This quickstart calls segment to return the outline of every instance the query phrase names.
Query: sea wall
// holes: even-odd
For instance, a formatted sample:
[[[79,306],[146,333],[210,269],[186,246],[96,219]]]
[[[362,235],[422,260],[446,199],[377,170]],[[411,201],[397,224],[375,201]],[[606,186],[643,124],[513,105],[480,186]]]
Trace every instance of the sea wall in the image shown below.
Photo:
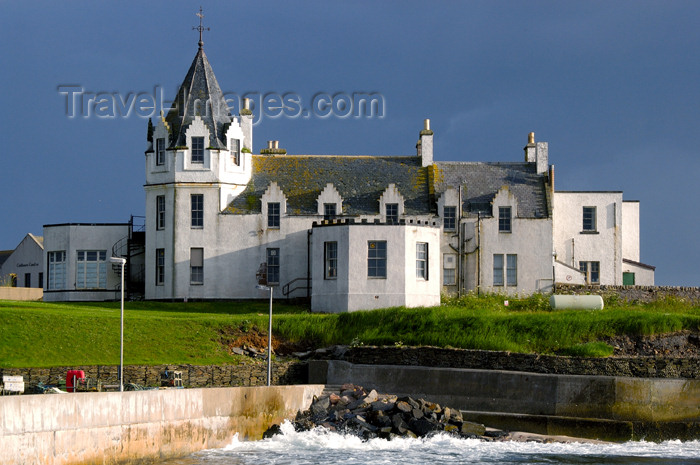
[[[557,283],[555,293],[558,294],[591,294],[600,295],[605,298],[609,298],[613,296],[623,301],[648,303],[669,298],[674,298],[686,300],[697,303],[700,303],[700,287],[662,286],[622,286],[600,285],[583,285],[563,284]]]
[[[182,372],[183,385],[190,388],[252,386],[264,386],[267,382],[267,363],[255,359],[235,365],[125,365],[124,370],[124,384],[132,383],[144,386],[160,386],[160,376],[165,370]],[[86,377],[98,381],[103,385],[111,385],[118,384],[118,366],[81,366],[38,368],[0,368],[0,375],[22,375],[26,386],[34,386],[38,383],[57,385],[64,383],[68,370],[83,370]],[[280,385],[305,384],[307,379],[307,363],[300,363],[293,361],[272,361],[272,385]]]
[[[617,376],[647,378],[671,378],[700,379],[700,360],[696,358],[649,357],[589,358],[524,354],[496,351],[450,349],[431,347],[381,347],[361,346],[330,350],[316,356],[320,358],[344,360],[355,364],[376,365],[390,365],[503,370],[549,374],[560,374],[598,376]]]
[[[309,362],[310,382],[337,385],[351,382],[382,392],[423,398],[464,411],[465,419],[482,421],[489,425],[517,431],[518,426],[511,421],[519,414],[521,425],[526,417],[530,424],[525,431],[546,434],[560,434],[611,440],[642,439],[641,430],[655,439],[688,438],[700,438],[700,380],[672,379],[647,379],[613,376],[588,376],[545,374],[508,371],[385,365],[364,365],[335,360]],[[587,431],[580,429],[582,421],[591,423]]]
[[[83,393],[56,395],[0,396],[0,461],[5,465],[72,465],[141,463],[145,460],[183,456],[207,448],[219,448],[230,444],[235,434],[241,439],[260,439],[264,431],[271,425],[294,417],[297,411],[307,409],[314,396],[322,393],[322,385],[195,389],[173,389],[129,392]]]

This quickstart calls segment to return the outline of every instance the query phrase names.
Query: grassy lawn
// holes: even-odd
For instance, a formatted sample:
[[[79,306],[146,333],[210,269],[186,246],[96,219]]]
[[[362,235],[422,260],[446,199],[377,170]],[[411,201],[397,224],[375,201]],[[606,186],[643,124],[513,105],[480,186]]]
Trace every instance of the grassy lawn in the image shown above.
[[[550,311],[547,297],[535,296],[520,300],[511,300],[508,307],[503,305],[504,298],[499,296],[469,297],[447,300],[439,307],[414,309],[396,308],[346,314],[311,314],[303,307],[274,302],[273,333],[293,341],[301,341],[317,346],[340,344],[431,346],[590,356],[608,356],[613,350],[599,339],[619,334],[636,335],[660,334],[682,330],[700,331],[700,307],[680,300],[670,299],[650,305],[620,304],[610,300],[603,311]],[[0,301],[0,367],[35,367],[91,365],[97,364],[116,365],[119,361],[119,303],[53,303]],[[248,329],[256,326],[266,333],[268,302],[199,302],[179,303],[127,302],[125,306],[125,341],[124,358],[126,364],[216,364],[235,363],[240,359],[229,354],[220,342],[221,332],[230,327]]]

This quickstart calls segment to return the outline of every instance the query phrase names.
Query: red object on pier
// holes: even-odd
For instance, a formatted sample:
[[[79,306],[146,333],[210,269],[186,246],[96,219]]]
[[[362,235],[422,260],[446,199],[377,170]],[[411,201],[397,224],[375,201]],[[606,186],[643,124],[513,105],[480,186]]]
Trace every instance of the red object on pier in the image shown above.
[[[74,380],[81,379],[85,379],[84,370],[69,370],[66,377],[66,388],[67,392],[75,392]]]

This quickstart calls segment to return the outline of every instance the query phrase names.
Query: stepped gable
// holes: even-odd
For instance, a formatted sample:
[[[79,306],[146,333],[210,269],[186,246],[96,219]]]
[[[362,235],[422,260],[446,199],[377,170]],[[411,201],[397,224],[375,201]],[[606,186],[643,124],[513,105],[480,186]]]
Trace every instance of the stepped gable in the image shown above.
[[[187,146],[186,131],[195,116],[200,116],[210,133],[209,148],[222,149],[227,149],[227,144],[225,140],[225,128],[232,120],[227,104],[204,50],[200,47],[179,90],[171,108],[166,116],[166,120],[171,130],[171,140],[168,148],[183,147]]]
[[[249,214],[261,212],[260,199],[272,181],[276,182],[287,197],[287,210],[289,214],[317,214],[316,200],[328,183],[332,183],[342,197],[344,215],[376,215],[379,208],[379,198],[392,182],[404,198],[405,215],[430,214],[430,201],[428,181],[428,168],[422,167],[419,157],[400,156],[284,155],[276,156],[254,155],[252,178],[245,191],[233,200],[225,212],[232,214]]]
[[[494,197],[501,187],[506,186],[518,201],[518,217],[525,218],[542,218],[548,216],[546,188],[544,176],[536,174],[536,165],[532,163],[448,162],[436,162],[435,191],[437,198],[450,186],[458,189],[461,184],[464,188],[463,193],[464,198],[463,209],[465,216],[471,214],[476,217],[478,211],[492,216],[491,203]]]

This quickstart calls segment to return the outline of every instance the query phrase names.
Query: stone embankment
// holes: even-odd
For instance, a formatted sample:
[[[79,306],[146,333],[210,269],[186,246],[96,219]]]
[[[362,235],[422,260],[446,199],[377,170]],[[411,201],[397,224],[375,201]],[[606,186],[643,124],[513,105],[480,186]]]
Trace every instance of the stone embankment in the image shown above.
[[[124,370],[124,381],[126,385],[131,383],[143,386],[160,386],[162,373],[166,371],[181,371],[183,385],[188,388],[262,386],[267,384],[267,362],[258,358],[252,358],[236,365],[142,365],[125,365]],[[0,368],[0,375],[22,375],[28,392],[32,392],[32,387],[40,384],[61,386],[65,384],[66,376],[69,370],[83,370],[86,377],[104,385],[119,384],[118,366],[81,366],[38,368]],[[307,365],[293,360],[274,360],[272,368],[272,385],[286,385],[305,384],[307,380]]]
[[[326,393],[314,399],[308,410],[298,412],[293,422],[296,431],[307,431],[317,427],[322,427],[334,432],[355,435],[365,440],[376,438],[386,439],[428,437],[435,434],[444,433],[464,438],[472,438],[487,441],[502,441],[506,440],[548,442],[568,442],[576,439],[563,436],[549,436],[518,432],[511,433],[492,428],[488,428],[481,424],[465,420],[461,411],[422,399],[379,394],[374,390],[368,391],[360,385],[344,384],[336,392]],[[263,439],[281,433],[281,425],[273,425],[263,435]]]
[[[334,346],[303,354],[297,354],[302,358],[321,360],[343,360],[354,364],[377,365],[418,366],[441,368],[457,368],[512,371],[547,374],[581,375],[592,376],[618,376],[644,378],[667,378],[700,379],[700,360],[696,357],[676,357],[664,355],[633,357],[588,358],[514,353],[498,351],[470,350],[430,347],[400,347],[386,346],[382,347],[364,346],[357,347],[341,346]]]

